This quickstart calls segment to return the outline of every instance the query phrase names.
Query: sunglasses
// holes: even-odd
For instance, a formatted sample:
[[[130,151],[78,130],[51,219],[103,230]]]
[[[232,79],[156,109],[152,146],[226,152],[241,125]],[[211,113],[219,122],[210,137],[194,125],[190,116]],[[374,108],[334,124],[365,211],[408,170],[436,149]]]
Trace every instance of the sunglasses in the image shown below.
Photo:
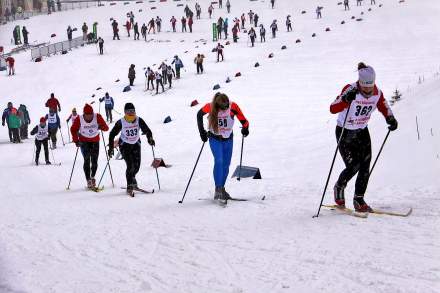
[[[134,109],[129,109],[124,112],[129,115],[133,115],[137,113],[136,112]]]

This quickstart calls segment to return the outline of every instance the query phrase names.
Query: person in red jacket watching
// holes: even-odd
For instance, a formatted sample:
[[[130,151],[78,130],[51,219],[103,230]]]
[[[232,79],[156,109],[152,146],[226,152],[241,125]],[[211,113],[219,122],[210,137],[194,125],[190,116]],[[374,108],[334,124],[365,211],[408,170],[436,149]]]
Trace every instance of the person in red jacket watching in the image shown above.
[[[14,65],[15,63],[15,59],[13,57],[9,56],[10,57],[7,57],[5,61],[6,61],[9,68],[9,74],[7,75],[15,75],[15,69]]]
[[[51,97],[47,100],[45,106],[49,108],[50,109],[54,109],[56,113],[57,112],[61,112],[61,109],[60,104],[57,98],[55,98],[54,93],[51,93]]]
[[[83,114],[76,117],[71,128],[72,139],[76,146],[81,148],[81,152],[83,156],[84,160],[83,170],[87,181],[87,187],[90,189],[96,189],[95,175],[98,167],[99,148],[100,136],[99,131],[107,131],[110,129],[101,115],[97,113],[94,113],[93,109],[88,103],[84,107]]]

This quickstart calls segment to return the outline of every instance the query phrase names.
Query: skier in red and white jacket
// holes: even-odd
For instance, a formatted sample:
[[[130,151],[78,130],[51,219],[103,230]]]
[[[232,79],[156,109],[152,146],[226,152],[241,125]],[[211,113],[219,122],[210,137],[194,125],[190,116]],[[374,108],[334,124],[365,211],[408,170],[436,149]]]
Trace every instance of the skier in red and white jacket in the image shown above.
[[[90,190],[96,188],[95,174],[97,170],[99,153],[100,131],[107,131],[110,129],[101,115],[97,113],[94,113],[93,109],[89,104],[85,104],[83,111],[83,115],[79,115],[75,119],[71,128],[72,139],[76,146],[81,148],[81,152],[83,156],[84,160],[83,168],[87,182],[87,186]]]
[[[347,84],[343,89],[341,93],[330,106],[330,111],[333,115],[339,113],[337,121],[336,132],[336,138],[338,142],[340,138],[339,150],[346,167],[340,174],[338,179],[334,187],[334,198],[337,205],[345,208],[345,203],[344,190],[349,180],[357,174],[354,197],[353,202],[355,210],[359,212],[371,212],[372,210],[364,200],[364,195],[367,188],[369,177],[371,157],[371,141],[368,129],[368,123],[372,113],[377,108],[385,118],[388,125],[389,130],[393,131],[397,129],[398,124],[382,92],[375,84],[375,79],[376,75],[374,69],[361,62],[358,65],[358,73],[359,77],[358,81],[352,84]]]

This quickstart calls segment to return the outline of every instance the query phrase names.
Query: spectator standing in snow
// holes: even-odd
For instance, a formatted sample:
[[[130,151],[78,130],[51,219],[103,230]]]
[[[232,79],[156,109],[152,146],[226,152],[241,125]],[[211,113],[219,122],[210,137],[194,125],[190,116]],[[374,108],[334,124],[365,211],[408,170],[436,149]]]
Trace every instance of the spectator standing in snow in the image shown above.
[[[134,40],[139,40],[139,36],[140,36],[139,32],[138,23],[136,22],[133,27],[134,29]]]
[[[28,36],[29,32],[27,30],[25,26],[23,26],[22,31],[24,45],[29,45]]]
[[[170,20],[172,27],[173,32],[176,32],[176,23],[177,21],[175,17],[173,15],[172,18]]]
[[[99,50],[100,55],[103,55],[104,51],[103,52],[104,47],[103,49],[104,43],[104,41],[100,36],[97,41],[98,42]]]
[[[233,42],[236,43],[238,39],[238,32],[239,30],[238,25],[234,25],[233,30],[232,28]]]
[[[189,16],[188,21],[188,26],[191,34],[192,32],[193,20],[193,16],[191,16],[193,15]]]
[[[8,74],[9,75],[15,75],[15,60],[12,56],[8,56],[5,60],[9,69]]]
[[[230,13],[231,5],[229,0],[227,0],[226,3],[227,13]]]
[[[263,25],[262,23],[260,26],[260,42],[264,42],[266,41],[265,36],[266,30]]]
[[[316,9],[317,19],[318,19],[322,18],[322,14],[321,12],[323,8],[324,7],[319,6],[318,5]]]
[[[132,63],[129,68],[128,77],[130,85],[131,86],[133,86],[134,80],[136,76],[135,67],[134,63],[133,65]]]
[[[70,25],[69,25],[67,29],[67,36],[69,41],[72,41],[72,36],[73,30]]]
[[[182,33],[185,32],[187,32],[186,27],[186,18],[183,16],[181,19]]]
[[[350,10],[349,4],[349,0],[344,0],[344,10]]]
[[[20,137],[23,141],[23,139],[28,139],[28,126],[31,122],[30,118],[29,113],[25,105],[21,104],[20,105],[18,109],[18,115],[21,121],[20,133]]]
[[[219,43],[218,43],[216,48],[217,56],[217,62],[220,62],[220,55],[221,57],[221,61],[224,61],[224,56],[223,52],[224,46]]]
[[[254,47],[254,45],[256,37],[256,33],[253,27],[252,26],[248,33],[251,43],[251,46]]]
[[[257,27],[258,25],[259,18],[258,14],[255,14],[254,17],[254,27]]]
[[[162,19],[158,16],[157,16],[155,21],[156,23],[157,31],[158,33],[161,32],[161,27]]]
[[[274,9],[275,0],[271,0],[270,3],[271,1],[271,8]]]
[[[209,18],[213,17],[212,16],[212,15],[214,8],[212,5],[212,3],[208,8]]]
[[[125,26],[127,31],[128,37],[130,37],[131,23],[129,20],[127,20]]]
[[[86,41],[87,39],[88,27],[84,21],[84,23],[82,27],[83,36],[83,40]]]
[[[362,0],[357,0],[357,6],[362,6]]]
[[[8,102],[6,110],[5,108],[2,115],[2,126],[5,126],[5,122],[8,128],[8,133],[10,141],[11,142],[13,142],[13,138],[12,131],[9,125],[9,115],[10,115],[13,108],[13,106],[12,102]]]
[[[19,130],[21,126],[21,122],[19,117],[18,116],[18,112],[16,108],[12,108],[9,114],[8,119],[8,126],[10,129],[12,133],[12,142],[15,143],[21,143],[19,132]]]
[[[290,17],[292,16],[288,15],[286,19],[286,25],[288,33],[290,31],[292,31],[292,25]]]

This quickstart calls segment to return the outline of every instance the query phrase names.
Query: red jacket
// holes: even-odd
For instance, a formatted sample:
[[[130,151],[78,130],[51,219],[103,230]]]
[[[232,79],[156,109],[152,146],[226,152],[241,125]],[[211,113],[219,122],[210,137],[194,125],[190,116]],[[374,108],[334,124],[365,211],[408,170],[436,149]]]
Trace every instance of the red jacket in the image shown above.
[[[99,132],[94,138],[89,138],[79,135],[79,131],[81,126],[81,123],[80,114],[74,121],[71,127],[71,129],[72,139],[74,143],[78,142],[99,142],[100,138]],[[96,114],[97,116],[97,122],[100,130],[104,131],[108,131],[109,129],[108,125],[106,123],[100,114]]]
[[[9,56],[5,61],[8,63],[9,67],[14,67],[15,60],[14,58]]]
[[[47,107],[51,109],[55,109],[55,111],[61,111],[60,103],[59,102],[55,97],[52,97],[48,99],[45,105]]]

